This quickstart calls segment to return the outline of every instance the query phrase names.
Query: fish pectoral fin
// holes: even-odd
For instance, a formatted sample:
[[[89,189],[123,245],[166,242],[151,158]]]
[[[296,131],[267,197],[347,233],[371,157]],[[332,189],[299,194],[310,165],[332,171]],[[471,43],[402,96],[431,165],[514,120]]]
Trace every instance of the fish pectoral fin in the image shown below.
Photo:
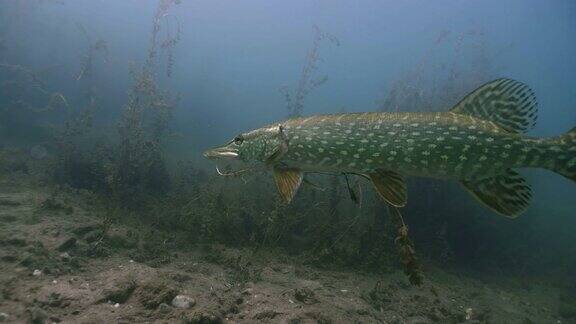
[[[285,169],[277,167],[274,167],[273,171],[276,184],[279,192],[282,199],[286,204],[290,203],[301,184],[303,180],[303,172],[297,169]]]
[[[531,189],[524,177],[512,169],[508,169],[504,173],[488,178],[483,179],[476,181],[461,181],[462,185],[476,198],[488,207],[497,213],[510,218],[515,218],[524,212],[530,204],[531,196]]]
[[[405,182],[402,176],[395,172],[391,171],[378,169],[368,175],[379,195],[388,203],[396,207],[405,207],[407,200],[407,191]]]

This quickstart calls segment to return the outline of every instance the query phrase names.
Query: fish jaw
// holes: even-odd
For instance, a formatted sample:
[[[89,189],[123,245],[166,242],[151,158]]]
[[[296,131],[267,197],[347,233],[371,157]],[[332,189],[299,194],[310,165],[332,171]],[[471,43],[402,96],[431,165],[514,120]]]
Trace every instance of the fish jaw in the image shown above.
[[[223,146],[218,147],[205,151],[203,154],[204,157],[213,160],[219,160],[223,159],[230,160],[234,160],[239,159],[239,153],[237,148],[231,143]]]

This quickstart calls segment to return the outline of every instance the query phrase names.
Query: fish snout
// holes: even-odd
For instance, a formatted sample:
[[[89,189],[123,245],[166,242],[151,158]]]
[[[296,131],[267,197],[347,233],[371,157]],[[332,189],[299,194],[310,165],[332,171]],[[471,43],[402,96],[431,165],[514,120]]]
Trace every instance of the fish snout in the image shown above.
[[[210,159],[233,159],[238,158],[238,150],[235,148],[229,146],[231,145],[227,145],[225,146],[219,147],[205,151],[203,154],[204,157]]]

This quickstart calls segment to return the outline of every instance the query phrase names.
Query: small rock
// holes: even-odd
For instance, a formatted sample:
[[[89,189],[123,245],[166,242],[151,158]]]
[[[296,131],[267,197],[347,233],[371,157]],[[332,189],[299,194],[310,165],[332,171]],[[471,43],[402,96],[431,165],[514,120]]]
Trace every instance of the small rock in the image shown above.
[[[115,308],[119,308],[120,306],[120,304],[118,303],[116,303],[112,306]]]
[[[5,322],[9,319],[9,315],[6,313],[0,312],[0,322]]]
[[[59,255],[60,259],[61,260],[65,262],[67,262],[71,259],[70,255],[66,252],[63,253]]]
[[[175,308],[188,309],[192,307],[196,304],[196,301],[192,298],[188,296],[184,295],[177,295],[172,301],[171,303]]]
[[[34,276],[41,276],[43,274],[41,270],[37,269],[35,269],[32,274]]]
[[[467,320],[471,320],[474,314],[473,309],[471,308],[467,308],[465,312],[466,313],[465,318]]]

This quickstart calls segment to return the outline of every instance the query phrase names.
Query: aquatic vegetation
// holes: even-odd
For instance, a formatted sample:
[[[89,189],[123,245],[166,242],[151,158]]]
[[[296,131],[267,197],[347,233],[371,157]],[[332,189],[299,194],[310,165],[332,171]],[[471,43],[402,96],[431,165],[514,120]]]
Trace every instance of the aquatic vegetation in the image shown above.
[[[104,172],[101,157],[101,150],[97,149],[91,149],[96,141],[93,126],[93,120],[98,107],[97,101],[93,98],[88,104],[77,111],[69,111],[64,115],[64,119],[61,125],[53,130],[53,136],[55,144],[55,156],[53,170],[52,174],[55,182],[59,184],[65,184],[79,189],[102,190],[104,182],[101,178]]]
[[[156,67],[159,50],[164,50],[167,54],[167,68],[166,73],[169,78],[171,76],[174,64],[174,49],[180,40],[182,31],[182,27],[177,17],[168,13],[171,7],[180,3],[180,0],[159,0],[153,19],[152,31],[150,37],[150,41],[148,49],[146,62],[144,68],[149,70],[149,72],[153,72]],[[160,33],[163,26],[163,24],[166,31],[163,39]]]
[[[18,64],[0,63],[0,135],[6,142],[29,143],[40,143],[50,136],[51,129],[44,119],[69,108],[68,100],[61,92],[52,90],[50,86],[45,82],[43,76],[54,68],[50,67],[37,71]]]
[[[172,0],[160,0],[153,18],[153,26],[145,64],[140,69],[132,67],[131,72],[134,83],[128,94],[128,101],[125,106],[118,130],[120,138],[116,153],[108,167],[110,172],[107,179],[113,194],[122,201],[130,200],[136,194],[148,191],[159,193],[166,192],[170,184],[168,175],[162,154],[163,147],[172,111],[176,104],[176,100],[167,92],[161,90],[157,84],[156,77],[156,65],[159,45],[170,52],[177,43],[176,39],[170,38],[171,42],[165,46],[160,44],[159,33],[161,29],[161,22],[167,15],[169,8],[179,2]]]
[[[162,155],[162,147],[168,125],[169,118],[174,104],[166,93],[162,92],[157,86],[152,74],[145,72],[136,72],[133,69],[132,74],[135,83],[128,95],[128,101],[124,108],[124,112],[119,125],[118,132],[120,138],[117,147],[113,148],[114,152],[107,167],[108,171],[107,182],[111,189],[112,194],[122,199],[128,198],[139,191],[151,191],[162,192],[167,190],[169,185],[169,179]]]
[[[384,98],[376,101],[378,110],[390,112],[394,111],[403,112],[418,110],[419,111],[445,111],[466,94],[480,85],[498,77],[491,58],[498,53],[493,53],[488,50],[488,41],[481,30],[472,30],[458,34],[445,30],[440,32],[433,44],[422,54],[420,59],[410,66],[407,70],[392,81],[390,86],[386,89]]]
[[[67,114],[62,128],[57,134],[56,138],[58,145],[58,164],[55,175],[57,183],[66,183],[78,188],[87,188],[107,195],[122,204],[136,206],[138,201],[149,193],[165,193],[170,185],[170,179],[164,161],[162,152],[172,111],[177,101],[166,91],[161,90],[157,83],[156,68],[159,48],[171,52],[177,43],[177,38],[169,36],[164,41],[160,37],[161,25],[168,15],[168,9],[179,1],[160,0],[153,18],[153,26],[145,63],[140,68],[134,65],[129,69],[133,84],[128,92],[128,97],[118,124],[118,137],[110,137],[103,142],[89,136],[92,130],[92,121],[98,108],[99,101],[92,86],[88,83],[88,99],[84,108],[78,112]],[[81,58],[81,69],[77,76],[77,80],[86,79],[92,74],[93,62],[97,55],[108,61],[108,51],[106,43],[101,39],[94,41],[82,25],[77,26],[89,42],[86,54]],[[91,77],[88,82],[93,82]]]
[[[400,209],[389,205],[388,208],[388,213],[397,227],[397,237],[395,238],[395,242],[398,246],[398,250],[405,274],[409,277],[410,282],[414,285],[421,285],[423,281],[423,276],[417,260],[413,244],[408,235],[408,227],[405,223],[401,214]]]
[[[48,86],[41,75],[52,69],[54,67],[49,67],[37,72],[24,66],[4,63],[0,63],[0,70],[4,71],[2,83],[0,83],[0,93],[3,97],[3,104],[8,107],[3,109],[21,110],[38,113],[43,112],[49,112],[60,107],[68,108],[69,106],[67,99],[62,93],[49,90]]]
[[[76,80],[81,80],[88,77],[92,76],[93,70],[94,61],[97,56],[101,56],[105,63],[109,61],[109,53],[107,44],[104,40],[100,38],[93,40],[91,36],[84,27],[84,26],[79,23],[76,24],[77,27],[88,42],[88,46],[85,54],[82,56],[80,64],[80,70],[76,76]]]
[[[320,52],[320,47],[323,42],[327,42],[336,46],[340,45],[339,40],[334,36],[320,29],[317,25],[313,26],[314,32],[313,43],[306,56],[298,84],[294,90],[290,90],[287,86],[280,89],[281,93],[285,96],[286,108],[287,108],[289,117],[297,117],[302,115],[304,108],[304,101],[311,91],[328,81],[328,76],[323,76],[317,77],[316,74],[321,61]]]

